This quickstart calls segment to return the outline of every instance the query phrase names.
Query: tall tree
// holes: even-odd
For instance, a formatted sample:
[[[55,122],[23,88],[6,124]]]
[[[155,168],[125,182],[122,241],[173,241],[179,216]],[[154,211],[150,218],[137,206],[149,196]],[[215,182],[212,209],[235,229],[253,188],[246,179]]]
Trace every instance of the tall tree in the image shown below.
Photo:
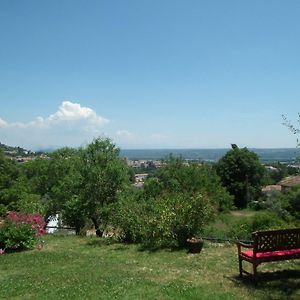
[[[118,192],[121,191],[123,185],[129,182],[127,167],[124,162],[119,159],[119,149],[108,139],[97,138],[83,150],[82,149],[79,169],[79,173],[81,178],[80,191],[80,197],[88,216],[92,221],[96,230],[97,236],[101,236],[102,234],[100,226],[103,221],[103,216],[106,206],[116,201]]]
[[[251,200],[255,200],[259,193],[264,179],[265,169],[259,161],[259,157],[253,152],[245,148],[240,149],[235,145],[233,145],[231,150],[226,153],[225,156],[220,159],[216,165],[216,169],[217,173],[221,178],[222,183],[234,197],[234,203],[237,208],[245,208]]]

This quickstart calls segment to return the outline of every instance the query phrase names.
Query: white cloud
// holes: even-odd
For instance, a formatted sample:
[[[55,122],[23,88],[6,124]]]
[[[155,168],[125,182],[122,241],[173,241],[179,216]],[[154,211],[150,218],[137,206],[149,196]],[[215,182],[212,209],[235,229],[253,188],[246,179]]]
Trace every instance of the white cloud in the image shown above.
[[[23,128],[30,127],[50,127],[62,122],[69,123],[67,122],[85,121],[90,124],[97,126],[102,126],[108,123],[109,120],[97,115],[95,111],[90,108],[86,107],[82,107],[79,103],[73,103],[69,101],[63,101],[61,105],[59,106],[58,111],[48,117],[44,119],[43,117],[38,117],[34,120],[26,123],[19,122],[11,123],[6,123],[4,120],[0,119],[0,126],[5,127],[3,126]]]
[[[110,121],[109,120],[97,115],[95,111],[90,108],[86,107],[82,107],[81,105],[77,103],[73,103],[69,101],[64,101],[60,106],[57,112],[49,116],[46,120],[46,122],[52,123],[64,121],[71,121],[86,120],[91,123],[100,126],[108,123]]]
[[[0,140],[10,144],[36,148],[37,147],[59,146],[63,145],[76,146],[80,145],[83,141],[90,140],[96,136],[101,135],[101,128],[109,122],[109,120],[100,116],[91,108],[82,106],[78,103],[74,103],[70,101],[63,101],[56,112],[44,118],[43,117],[39,117],[29,122],[15,122],[9,123],[0,118]]]

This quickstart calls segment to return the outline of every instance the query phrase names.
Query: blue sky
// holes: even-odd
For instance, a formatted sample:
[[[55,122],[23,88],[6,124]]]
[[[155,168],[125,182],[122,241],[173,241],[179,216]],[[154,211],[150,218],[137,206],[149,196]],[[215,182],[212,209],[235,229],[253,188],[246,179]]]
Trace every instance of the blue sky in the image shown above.
[[[19,145],[32,149],[62,146],[77,146],[90,142],[94,136],[108,136],[122,148],[227,148],[233,142],[240,146],[264,148],[285,147],[296,147],[296,138],[282,124],[282,113],[295,123],[299,112],[300,86],[300,1],[253,0],[249,1],[153,0],[78,1],[74,0],[30,1],[0,0],[0,141],[12,145]]]

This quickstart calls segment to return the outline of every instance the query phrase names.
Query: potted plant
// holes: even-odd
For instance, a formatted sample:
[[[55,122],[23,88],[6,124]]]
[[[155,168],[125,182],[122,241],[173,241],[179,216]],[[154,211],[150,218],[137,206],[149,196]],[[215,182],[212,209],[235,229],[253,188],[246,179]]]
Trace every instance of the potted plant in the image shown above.
[[[200,253],[202,249],[203,245],[204,242],[202,238],[198,237],[194,237],[187,239],[186,243],[189,251],[189,253],[194,253],[192,254],[199,253]]]

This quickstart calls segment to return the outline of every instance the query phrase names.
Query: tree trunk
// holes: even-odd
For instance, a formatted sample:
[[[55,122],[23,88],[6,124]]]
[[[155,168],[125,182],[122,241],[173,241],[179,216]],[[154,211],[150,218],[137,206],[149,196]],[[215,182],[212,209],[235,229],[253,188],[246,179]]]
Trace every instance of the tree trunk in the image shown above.
[[[94,225],[96,232],[96,236],[98,237],[102,237],[103,233],[103,231],[101,231],[99,227],[99,223],[97,219],[98,218],[92,217],[91,218],[91,219]]]
[[[76,226],[75,229],[76,236],[77,235],[81,234],[80,233],[81,227],[80,226]]]

